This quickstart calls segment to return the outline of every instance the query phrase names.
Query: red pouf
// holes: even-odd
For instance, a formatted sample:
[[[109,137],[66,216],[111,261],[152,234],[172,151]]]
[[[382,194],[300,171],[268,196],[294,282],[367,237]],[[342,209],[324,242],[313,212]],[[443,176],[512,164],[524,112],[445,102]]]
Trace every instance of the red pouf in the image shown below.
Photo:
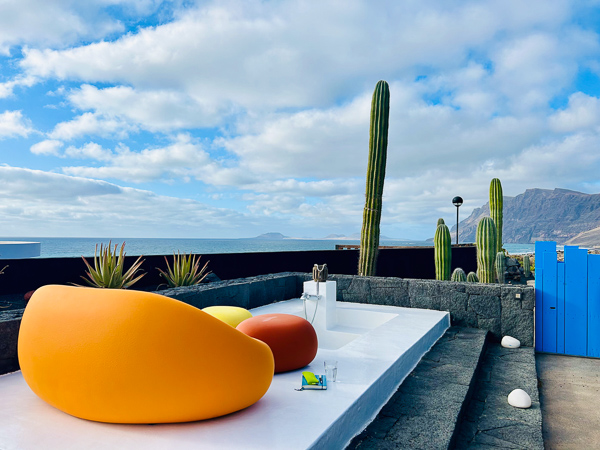
[[[286,314],[263,314],[244,320],[236,328],[247,335],[265,342],[271,349],[275,362],[275,373],[284,372],[297,369],[310,364],[317,354],[318,344],[317,334],[310,322],[298,316]]]

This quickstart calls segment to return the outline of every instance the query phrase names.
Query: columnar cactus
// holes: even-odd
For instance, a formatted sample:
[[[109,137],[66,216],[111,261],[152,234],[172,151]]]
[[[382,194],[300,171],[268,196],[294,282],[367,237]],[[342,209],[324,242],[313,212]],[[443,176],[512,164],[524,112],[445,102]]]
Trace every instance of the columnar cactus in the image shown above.
[[[389,103],[390,95],[388,83],[384,81],[379,81],[375,88],[372,99],[370,125],[369,156],[366,185],[366,200],[363,215],[363,223],[361,233],[361,242],[358,271],[358,275],[367,276],[375,275],[380,231],[379,227],[381,218],[382,200],[386,165],[389,121]]]
[[[523,268],[525,277],[530,277],[531,273],[531,264],[529,255],[524,255],[523,258]]]
[[[477,260],[477,275],[481,283],[495,283],[495,268],[494,266],[496,253],[496,227],[494,221],[491,217],[483,217],[478,224],[476,234]]]
[[[505,260],[505,256],[503,252],[498,252],[496,255],[495,262],[496,278],[497,276],[498,283],[503,284],[505,280],[505,273],[506,267]]]
[[[463,269],[461,268],[456,268],[453,272],[451,276],[451,281],[460,282],[465,282],[467,281],[467,277]]]
[[[501,252],[503,243],[502,242],[503,214],[503,195],[501,183],[497,177],[491,180],[490,188],[489,201],[491,218],[493,219],[496,226],[496,252]]]
[[[469,272],[469,273],[467,276],[467,282],[479,282],[479,280],[476,273],[474,272]]]
[[[437,222],[437,226],[442,225],[440,224],[445,224],[444,220],[443,218],[439,218]]]
[[[451,238],[449,230],[445,223],[437,226],[434,238],[434,252],[436,276],[436,280],[449,280],[451,275]]]

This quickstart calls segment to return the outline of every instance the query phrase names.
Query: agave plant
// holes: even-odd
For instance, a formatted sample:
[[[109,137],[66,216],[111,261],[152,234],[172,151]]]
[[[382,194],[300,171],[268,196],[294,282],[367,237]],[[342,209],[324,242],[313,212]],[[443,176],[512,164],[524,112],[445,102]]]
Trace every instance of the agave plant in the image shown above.
[[[145,275],[145,273],[137,275],[138,271],[144,260],[141,260],[142,256],[139,256],[132,266],[123,274],[124,268],[125,253],[124,251],[125,243],[124,241],[117,255],[117,243],[114,247],[114,252],[111,248],[112,242],[109,240],[109,244],[105,247],[100,243],[100,252],[96,243],[93,268],[82,255],[82,258],[88,270],[86,274],[88,278],[83,276],[81,277],[89,286],[100,288],[107,288],[124,289],[130,287]]]
[[[169,286],[172,287],[189,286],[198,284],[202,282],[206,276],[212,272],[206,272],[207,266],[210,261],[207,261],[205,265],[200,270],[200,262],[201,256],[189,254],[190,255],[185,254],[181,255],[178,250],[177,254],[173,253],[173,266],[171,267],[165,255],[165,261],[167,265],[167,271],[157,268],[162,276],[165,278]]]

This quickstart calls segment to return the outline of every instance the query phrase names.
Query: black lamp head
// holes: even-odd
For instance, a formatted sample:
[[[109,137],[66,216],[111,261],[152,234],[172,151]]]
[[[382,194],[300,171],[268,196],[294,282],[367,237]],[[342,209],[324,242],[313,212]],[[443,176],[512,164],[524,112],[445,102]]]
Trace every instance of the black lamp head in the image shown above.
[[[457,207],[461,206],[463,203],[463,199],[459,196],[457,196],[452,199],[452,203]]]

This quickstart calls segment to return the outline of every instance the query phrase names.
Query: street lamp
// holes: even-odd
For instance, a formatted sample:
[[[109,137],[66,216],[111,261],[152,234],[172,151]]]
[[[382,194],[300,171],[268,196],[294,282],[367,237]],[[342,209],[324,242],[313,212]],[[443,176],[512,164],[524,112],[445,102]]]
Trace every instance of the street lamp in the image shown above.
[[[458,236],[459,228],[458,230],[459,224],[459,208],[463,203],[463,199],[459,196],[457,196],[452,199],[452,203],[456,206],[457,210],[456,229],[456,242],[457,246],[459,242],[458,240]]]

